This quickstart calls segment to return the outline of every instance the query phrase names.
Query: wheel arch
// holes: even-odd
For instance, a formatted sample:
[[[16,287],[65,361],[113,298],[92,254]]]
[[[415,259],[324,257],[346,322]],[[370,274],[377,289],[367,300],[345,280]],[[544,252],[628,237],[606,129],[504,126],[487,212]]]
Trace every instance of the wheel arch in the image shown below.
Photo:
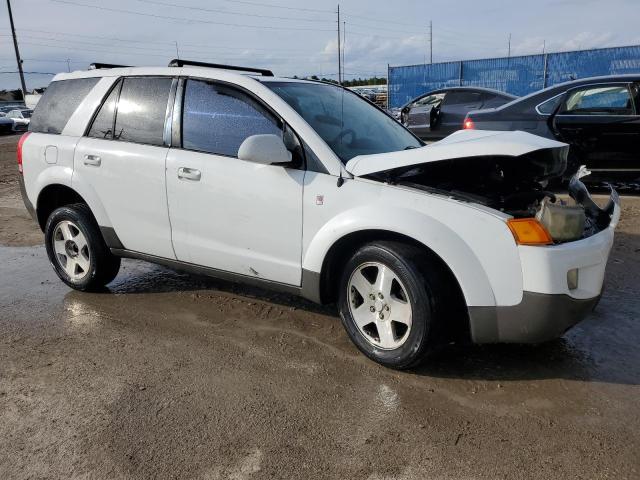
[[[66,185],[54,183],[46,186],[39,192],[36,203],[36,212],[38,224],[43,232],[47,221],[47,220],[54,210],[65,205],[77,203],[87,204],[84,198],[72,188]]]
[[[467,341],[470,337],[470,327],[466,300],[460,282],[446,261],[431,248],[423,243],[407,235],[389,230],[383,229],[364,229],[351,232],[337,239],[329,248],[322,262],[322,268],[319,276],[318,297],[321,303],[332,303],[336,301],[338,293],[337,289],[342,273],[342,267],[347,261],[349,257],[361,247],[372,242],[385,241],[394,241],[413,246],[423,251],[434,260],[445,276],[444,280],[451,289],[453,302],[450,311],[452,321],[449,327],[450,337]]]

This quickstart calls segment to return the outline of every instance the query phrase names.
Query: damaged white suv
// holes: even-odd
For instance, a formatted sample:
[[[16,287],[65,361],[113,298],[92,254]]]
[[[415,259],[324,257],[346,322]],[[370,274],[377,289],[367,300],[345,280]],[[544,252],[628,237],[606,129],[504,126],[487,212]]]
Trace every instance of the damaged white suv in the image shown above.
[[[75,290],[96,290],[111,282],[118,273],[121,257],[139,258],[175,268],[296,293],[316,302],[337,302],[346,332],[365,355],[391,368],[406,368],[416,364],[439,345],[460,339],[475,342],[541,342],[561,335],[593,309],[601,292],[606,264],[620,210],[615,191],[606,207],[598,208],[576,175],[571,184],[572,203],[566,206],[543,188],[549,178],[563,174],[568,146],[522,132],[462,131],[427,147],[388,115],[349,90],[323,83],[272,77],[270,71],[198,64],[176,60],[166,68],[120,68],[108,66],[56,76],[34,112],[29,131],[19,142],[18,155],[25,203],[44,231],[48,256],[58,276]]]

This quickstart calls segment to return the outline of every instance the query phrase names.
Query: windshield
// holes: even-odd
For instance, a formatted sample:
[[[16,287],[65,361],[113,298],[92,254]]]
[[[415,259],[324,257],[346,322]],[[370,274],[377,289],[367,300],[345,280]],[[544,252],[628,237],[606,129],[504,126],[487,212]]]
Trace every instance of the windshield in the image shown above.
[[[23,117],[26,118],[30,118],[31,116],[31,111],[29,110],[23,110],[22,113]]]
[[[358,155],[376,154],[402,150],[422,146],[421,142],[396,121],[356,94],[340,87],[326,84],[286,82],[265,82],[266,85],[281,97],[304,118],[344,163]]]

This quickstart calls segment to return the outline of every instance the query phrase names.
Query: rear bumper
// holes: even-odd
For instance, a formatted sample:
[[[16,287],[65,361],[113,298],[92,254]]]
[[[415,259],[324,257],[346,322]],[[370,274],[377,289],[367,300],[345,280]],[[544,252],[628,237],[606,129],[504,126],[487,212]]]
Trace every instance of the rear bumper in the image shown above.
[[[599,300],[599,296],[586,299],[577,299],[564,294],[543,294],[535,292],[524,292],[521,303],[514,306],[482,307],[469,307],[469,314],[472,327],[472,338],[475,343],[539,343],[559,337],[589,314],[595,307]]]
[[[19,184],[22,198],[24,203],[27,210],[31,216],[36,222],[38,221],[36,211],[33,205],[29,199],[26,192],[25,183],[23,175],[19,175]]]

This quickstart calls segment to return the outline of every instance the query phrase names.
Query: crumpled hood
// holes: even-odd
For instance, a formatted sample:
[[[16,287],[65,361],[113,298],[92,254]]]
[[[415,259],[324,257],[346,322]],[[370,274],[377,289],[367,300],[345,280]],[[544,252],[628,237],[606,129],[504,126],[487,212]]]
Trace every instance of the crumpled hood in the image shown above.
[[[495,156],[518,157],[535,151],[555,149],[568,151],[569,145],[521,131],[502,131],[460,130],[440,141],[420,148],[388,153],[357,156],[348,161],[345,168],[350,173],[355,176],[363,176],[404,167],[408,167],[435,162],[439,162],[462,158]]]

